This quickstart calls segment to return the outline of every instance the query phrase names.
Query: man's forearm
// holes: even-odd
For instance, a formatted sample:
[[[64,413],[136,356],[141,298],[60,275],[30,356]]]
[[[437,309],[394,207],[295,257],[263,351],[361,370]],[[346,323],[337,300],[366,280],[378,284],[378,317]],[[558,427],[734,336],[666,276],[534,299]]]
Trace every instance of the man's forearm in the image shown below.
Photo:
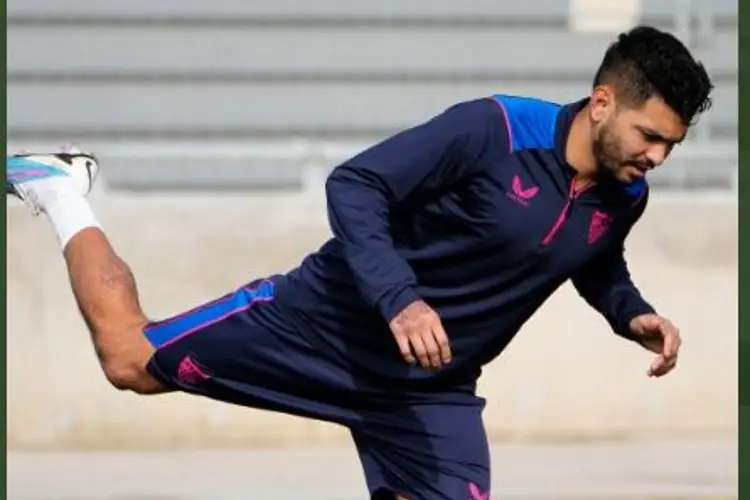
[[[359,291],[368,305],[379,310],[385,320],[390,321],[404,308],[419,298],[416,292],[416,278],[410,266],[395,250],[390,232],[388,216],[389,202],[386,195],[375,182],[371,186],[361,173],[345,167],[338,169],[328,180],[326,185],[329,219],[334,235],[342,244],[345,257]]]
[[[634,318],[643,314],[654,314],[655,310],[652,305],[645,300],[631,278],[622,252],[614,252],[602,256],[595,262],[585,268],[573,279],[573,283],[579,294],[585,299],[587,303],[601,314],[607,321],[615,333],[626,338],[632,338],[631,322]]]

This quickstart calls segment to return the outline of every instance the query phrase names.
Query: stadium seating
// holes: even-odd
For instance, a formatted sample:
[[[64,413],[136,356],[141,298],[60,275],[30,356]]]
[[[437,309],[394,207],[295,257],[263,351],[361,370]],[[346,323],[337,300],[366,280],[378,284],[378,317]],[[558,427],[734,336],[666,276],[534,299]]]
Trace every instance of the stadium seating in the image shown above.
[[[371,141],[431,116],[453,102],[493,93],[530,94],[557,101],[573,100],[585,94],[611,33],[576,33],[569,28],[569,3],[562,0],[528,0],[521,2],[431,0],[407,1],[326,0],[313,2],[285,0],[219,0],[200,2],[131,0],[127,2],[12,0],[8,1],[8,135],[11,143],[73,139],[114,151],[118,145],[147,141],[167,146],[177,140],[258,143],[298,138],[313,141]],[[676,30],[690,28],[688,40],[708,66],[717,84],[714,107],[696,130],[695,144],[733,144],[737,134],[737,43],[736,2],[728,0],[696,1],[689,16],[681,18],[673,0],[643,1],[641,21]],[[167,158],[185,164],[185,153]],[[165,172],[164,186],[173,174]]]

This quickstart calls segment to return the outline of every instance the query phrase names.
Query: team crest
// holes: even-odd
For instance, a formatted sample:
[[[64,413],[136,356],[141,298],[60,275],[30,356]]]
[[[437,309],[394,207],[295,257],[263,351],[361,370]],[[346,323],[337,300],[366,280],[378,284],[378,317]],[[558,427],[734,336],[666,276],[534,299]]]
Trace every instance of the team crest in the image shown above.
[[[588,240],[589,244],[593,244],[606,234],[610,227],[612,222],[612,216],[599,210],[595,210],[590,223],[589,229]]]

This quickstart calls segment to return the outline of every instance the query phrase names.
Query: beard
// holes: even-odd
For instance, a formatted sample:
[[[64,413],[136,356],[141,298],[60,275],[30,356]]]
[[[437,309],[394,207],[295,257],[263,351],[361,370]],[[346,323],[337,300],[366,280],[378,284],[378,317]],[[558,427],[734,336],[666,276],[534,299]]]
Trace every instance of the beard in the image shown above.
[[[628,172],[635,168],[643,172],[652,167],[650,163],[638,160],[630,157],[626,154],[624,146],[618,136],[613,130],[611,124],[607,124],[601,126],[593,143],[593,153],[597,164],[596,177],[601,181],[623,180],[629,177]]]
[[[597,166],[596,173],[600,180],[614,180],[617,176],[617,171],[628,163],[625,160],[621,145],[619,141],[609,125],[602,125],[593,143],[593,151]]]

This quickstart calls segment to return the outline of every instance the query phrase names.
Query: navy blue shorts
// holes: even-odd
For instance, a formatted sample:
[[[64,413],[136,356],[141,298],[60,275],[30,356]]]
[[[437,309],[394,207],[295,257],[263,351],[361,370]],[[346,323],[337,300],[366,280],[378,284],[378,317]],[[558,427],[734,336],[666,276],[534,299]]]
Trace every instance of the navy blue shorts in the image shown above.
[[[481,416],[485,401],[466,389],[412,395],[359,375],[327,355],[296,328],[293,321],[285,319],[274,302],[275,285],[270,281],[260,281],[171,319],[150,324],[144,333],[156,350],[148,366],[150,373],[171,388],[230,403],[337,423],[350,428],[372,498],[391,498],[394,491],[414,500],[489,500],[490,462],[487,440]]]

